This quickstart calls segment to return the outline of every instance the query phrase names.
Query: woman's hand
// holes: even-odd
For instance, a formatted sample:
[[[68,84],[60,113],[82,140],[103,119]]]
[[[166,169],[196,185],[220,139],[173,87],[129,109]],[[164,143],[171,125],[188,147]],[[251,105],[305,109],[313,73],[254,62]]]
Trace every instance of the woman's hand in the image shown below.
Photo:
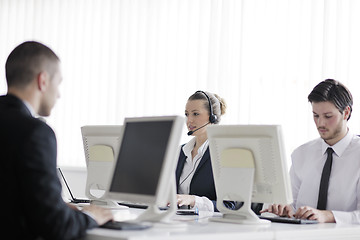
[[[193,195],[177,194],[177,205],[180,207],[185,205],[189,205],[192,209],[194,207],[195,203],[195,196]]]

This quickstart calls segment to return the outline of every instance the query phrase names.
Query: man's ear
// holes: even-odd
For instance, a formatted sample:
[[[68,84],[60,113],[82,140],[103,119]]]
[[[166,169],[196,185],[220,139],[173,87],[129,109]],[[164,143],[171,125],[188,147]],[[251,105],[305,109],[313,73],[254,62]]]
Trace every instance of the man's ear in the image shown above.
[[[344,120],[347,120],[349,117],[351,112],[350,107],[351,106],[347,106],[344,110]]]
[[[45,72],[40,72],[37,76],[37,80],[36,78],[38,89],[42,92],[46,90],[48,85],[48,74]]]

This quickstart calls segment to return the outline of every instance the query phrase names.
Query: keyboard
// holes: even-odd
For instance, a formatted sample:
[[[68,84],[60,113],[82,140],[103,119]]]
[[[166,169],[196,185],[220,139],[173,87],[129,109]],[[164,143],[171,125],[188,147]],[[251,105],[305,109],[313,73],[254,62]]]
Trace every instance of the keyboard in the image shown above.
[[[75,199],[71,199],[70,202],[75,204],[82,203],[90,203],[90,200],[88,199],[81,199],[73,198]]]
[[[148,207],[147,205],[140,203],[136,203],[122,202],[118,202],[119,205],[126,206],[130,208],[136,208],[143,209],[147,209]],[[159,207],[160,210],[166,210],[170,207]]]
[[[149,224],[144,223],[128,222],[113,221],[109,221],[104,224],[100,226],[100,228],[104,228],[118,230],[142,230],[150,228],[152,226]]]
[[[316,220],[302,219],[292,218],[276,216],[272,217],[268,217],[259,215],[260,220],[261,219],[270,220],[272,222],[282,223],[297,224],[316,224],[319,222]]]
[[[147,205],[139,203],[134,203],[122,202],[118,202],[119,205],[126,206],[132,208],[147,209],[148,207]]]
[[[176,211],[176,215],[199,215],[198,211],[197,209],[193,210],[189,209],[181,209],[180,211],[180,209]]]

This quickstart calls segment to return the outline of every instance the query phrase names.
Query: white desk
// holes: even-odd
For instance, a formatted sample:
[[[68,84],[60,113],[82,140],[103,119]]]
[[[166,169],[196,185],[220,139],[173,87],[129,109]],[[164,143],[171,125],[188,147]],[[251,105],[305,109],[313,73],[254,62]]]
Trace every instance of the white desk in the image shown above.
[[[185,239],[208,240],[249,239],[253,240],[257,239],[266,240],[283,240],[287,239],[294,240],[314,239],[329,240],[333,239],[360,240],[360,225],[317,224],[305,225],[290,224],[272,223],[267,226],[244,225],[212,222],[208,221],[207,214],[200,213],[200,217],[192,216],[175,216],[174,219],[187,225],[187,228],[166,228],[155,226],[149,229],[136,231],[126,231],[112,230],[97,228],[88,231],[85,239],[89,240],[100,239],[106,240],[111,239],[150,240],[154,239],[159,240],[168,239],[181,240]],[[120,210],[116,212],[116,220],[123,220],[132,219],[143,210],[133,209],[129,210]]]

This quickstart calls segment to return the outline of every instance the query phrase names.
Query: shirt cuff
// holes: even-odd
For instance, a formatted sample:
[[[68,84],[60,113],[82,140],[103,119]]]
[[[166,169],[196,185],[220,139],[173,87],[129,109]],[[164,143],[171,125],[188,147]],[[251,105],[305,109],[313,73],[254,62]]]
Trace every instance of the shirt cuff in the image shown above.
[[[207,197],[203,197],[195,196],[195,203],[194,208],[198,208],[199,211],[205,211],[214,212],[214,205],[211,200],[210,201]]]
[[[82,210],[81,212],[85,214],[95,221],[96,222],[94,215],[88,211]]]
[[[338,224],[360,224],[360,211],[347,212],[343,211],[332,211],[332,212],[334,216],[335,222]]]

